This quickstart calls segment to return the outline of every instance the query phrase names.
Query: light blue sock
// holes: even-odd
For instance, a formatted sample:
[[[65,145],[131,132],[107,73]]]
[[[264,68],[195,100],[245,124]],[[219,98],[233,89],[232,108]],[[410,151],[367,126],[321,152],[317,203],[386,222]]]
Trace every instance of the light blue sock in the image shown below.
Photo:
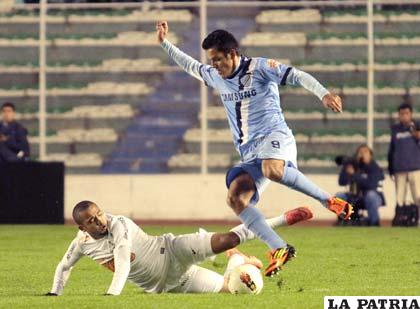
[[[311,181],[303,174],[297,169],[289,166],[285,166],[284,171],[283,177],[281,183],[295,190],[317,199],[319,201],[326,207],[326,203],[329,198],[331,198],[330,194],[324,191]]]
[[[246,227],[250,230],[260,239],[264,242],[272,249],[282,248],[287,246],[287,244],[267,223],[264,217],[260,211],[256,207],[252,206],[247,206],[239,215],[240,219]]]

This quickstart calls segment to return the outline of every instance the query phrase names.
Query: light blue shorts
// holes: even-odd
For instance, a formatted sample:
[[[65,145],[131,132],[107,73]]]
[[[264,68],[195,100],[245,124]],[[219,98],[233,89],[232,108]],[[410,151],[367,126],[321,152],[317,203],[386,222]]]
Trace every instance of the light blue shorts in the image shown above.
[[[270,180],[263,176],[261,164],[264,159],[273,159],[284,160],[287,166],[297,168],[297,151],[295,139],[290,129],[274,132],[268,135],[249,142],[245,147],[241,149],[241,162],[232,167],[226,174],[226,184],[228,188],[234,179],[240,175],[246,173],[250,175],[254,181],[256,191],[249,204],[253,207],[258,201],[260,196],[264,191],[270,182]]]

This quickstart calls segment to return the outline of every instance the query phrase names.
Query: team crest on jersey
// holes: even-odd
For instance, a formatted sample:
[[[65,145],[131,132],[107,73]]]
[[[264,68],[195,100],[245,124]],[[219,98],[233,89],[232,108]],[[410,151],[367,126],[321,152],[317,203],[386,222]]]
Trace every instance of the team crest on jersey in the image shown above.
[[[240,78],[239,82],[244,88],[251,87],[252,81],[252,73],[249,72],[244,75],[244,76]]]
[[[270,68],[275,68],[280,65],[280,62],[277,61],[273,59],[269,59],[268,58],[267,63]]]

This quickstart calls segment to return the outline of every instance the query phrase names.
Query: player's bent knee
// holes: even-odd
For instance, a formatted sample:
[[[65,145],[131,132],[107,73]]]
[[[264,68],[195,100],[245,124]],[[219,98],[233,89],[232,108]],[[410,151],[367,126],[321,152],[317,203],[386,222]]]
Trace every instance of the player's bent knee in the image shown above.
[[[227,204],[234,210],[236,214],[240,214],[243,209],[247,207],[256,191],[256,188],[253,180],[250,175],[244,173],[236,178],[230,185],[229,190],[227,197]]]
[[[241,212],[249,203],[249,200],[247,200],[244,198],[238,195],[229,193],[227,197],[227,203],[237,214]]]

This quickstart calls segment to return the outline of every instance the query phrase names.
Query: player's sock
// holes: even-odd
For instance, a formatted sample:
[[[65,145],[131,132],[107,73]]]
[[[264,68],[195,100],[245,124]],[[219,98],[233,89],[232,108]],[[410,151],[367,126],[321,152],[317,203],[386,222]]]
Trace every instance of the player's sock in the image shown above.
[[[248,229],[242,224],[231,229],[230,231],[235,233],[239,237],[240,241],[240,243],[243,243],[247,241],[255,239],[255,235],[252,231]],[[271,218],[266,220],[267,224],[272,228],[276,228],[282,226],[287,225],[287,223],[285,215],[282,215],[277,217]]]
[[[282,248],[287,246],[287,244],[269,225],[260,211],[256,207],[252,206],[247,206],[239,215],[240,219],[248,229],[252,231],[257,237],[263,241],[272,249]]]
[[[242,255],[238,254],[234,254],[229,258],[226,270],[224,274],[224,277],[227,278],[234,268],[245,263],[245,259]]]
[[[329,198],[332,198],[330,194],[324,191],[311,181],[302,173],[298,169],[289,166],[285,166],[282,180],[279,182],[291,188],[314,198],[321,202],[327,208],[327,202]]]

